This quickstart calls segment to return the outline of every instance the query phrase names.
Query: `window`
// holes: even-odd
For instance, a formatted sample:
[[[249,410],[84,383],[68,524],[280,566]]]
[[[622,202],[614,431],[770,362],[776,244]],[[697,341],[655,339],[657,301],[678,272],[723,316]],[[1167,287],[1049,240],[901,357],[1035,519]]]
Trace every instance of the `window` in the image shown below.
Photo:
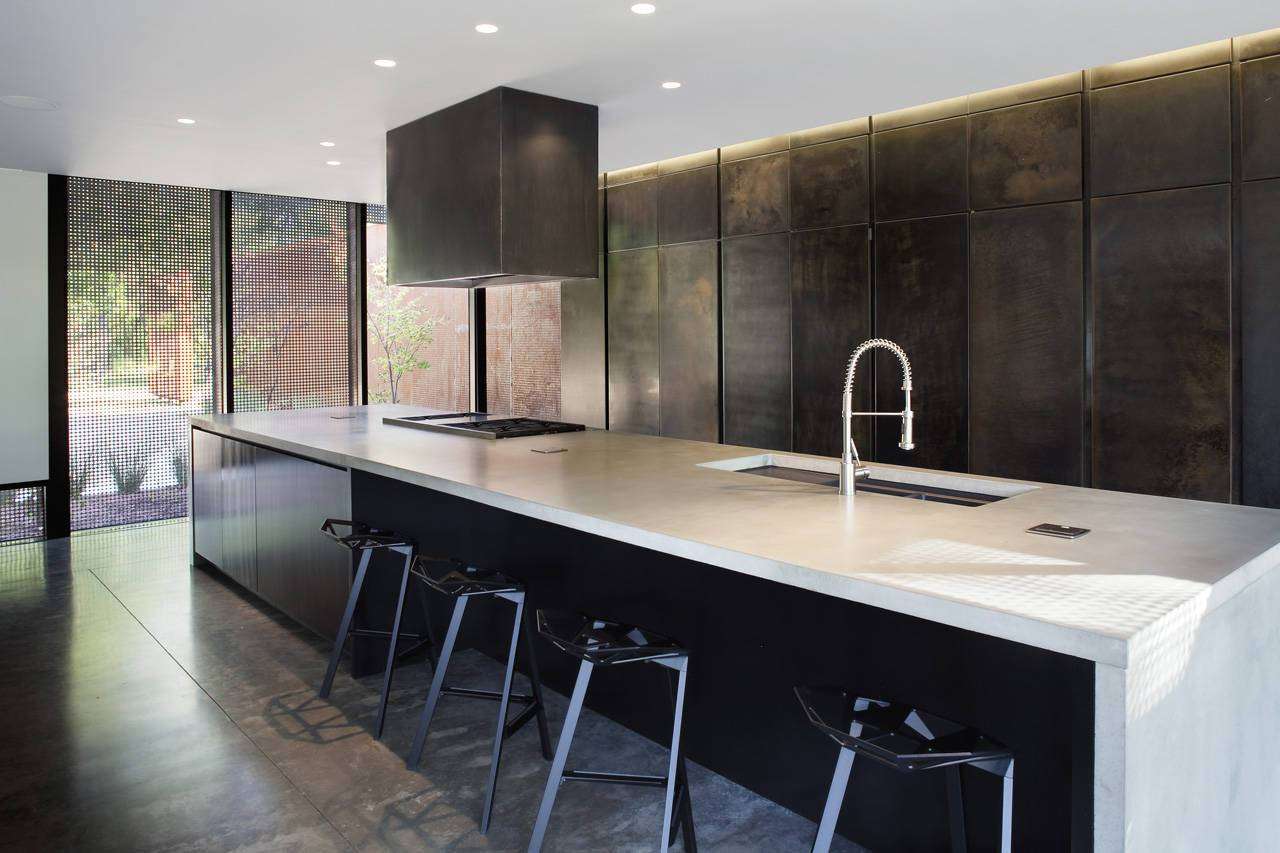
[[[68,340],[69,430],[73,530],[176,517],[186,514],[188,417],[211,411],[211,293],[210,194],[208,190],[72,177],[68,183]]]
[[[350,402],[347,206],[342,202],[245,193],[232,193],[231,272],[233,406],[236,411],[248,411],[346,405]]]
[[[555,419],[560,417],[561,365],[560,283],[550,282],[491,287],[485,290],[486,350],[486,380],[487,410],[494,413]]]
[[[470,378],[468,297],[465,289],[402,287],[387,284],[386,207],[381,205],[367,205],[366,221],[367,292],[366,296],[368,383],[369,403],[396,402],[464,412],[470,406]]]
[[[9,543],[45,539],[44,487],[37,486],[0,489],[0,543]]]

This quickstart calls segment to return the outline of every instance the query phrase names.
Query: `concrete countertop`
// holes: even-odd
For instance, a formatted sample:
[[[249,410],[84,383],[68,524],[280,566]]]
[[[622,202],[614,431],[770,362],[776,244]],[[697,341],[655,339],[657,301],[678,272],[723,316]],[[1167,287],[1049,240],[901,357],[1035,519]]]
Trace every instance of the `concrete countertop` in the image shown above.
[[[965,507],[872,494],[843,499],[828,487],[783,481],[703,465],[770,452],[756,449],[602,431],[494,441],[384,425],[386,415],[435,413],[419,406],[370,406],[194,417],[193,427],[337,465],[401,480],[575,529],[805,589],[1124,668],[1136,647],[1148,655],[1169,627],[1193,612],[1200,619],[1280,564],[1280,511],[961,475],[972,489],[1023,492],[982,507]],[[1028,534],[1025,529],[1045,521],[1092,529],[1081,539],[1066,540]],[[951,474],[871,463],[874,477],[919,481]],[[567,448],[563,454],[532,453],[551,446]],[[807,456],[818,466],[832,466],[835,460]]]

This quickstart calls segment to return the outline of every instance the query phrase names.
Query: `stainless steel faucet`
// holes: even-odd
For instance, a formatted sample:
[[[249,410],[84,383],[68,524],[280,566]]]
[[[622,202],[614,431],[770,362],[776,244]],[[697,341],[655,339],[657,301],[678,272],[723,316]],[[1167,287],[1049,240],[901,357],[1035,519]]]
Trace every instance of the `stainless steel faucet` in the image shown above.
[[[909,451],[914,449],[912,424],[913,414],[911,407],[912,376],[910,363],[904,350],[893,341],[877,338],[865,341],[856,348],[849,359],[843,388],[842,407],[842,420],[843,446],[840,469],[839,494],[849,496],[855,495],[855,480],[869,476],[869,470],[860,462],[852,435],[852,416],[885,416],[900,417],[902,422],[899,445],[901,449]],[[901,365],[903,377],[901,386],[905,396],[904,407],[901,412],[853,412],[853,382],[858,361],[866,351],[877,348],[886,349],[896,355]]]

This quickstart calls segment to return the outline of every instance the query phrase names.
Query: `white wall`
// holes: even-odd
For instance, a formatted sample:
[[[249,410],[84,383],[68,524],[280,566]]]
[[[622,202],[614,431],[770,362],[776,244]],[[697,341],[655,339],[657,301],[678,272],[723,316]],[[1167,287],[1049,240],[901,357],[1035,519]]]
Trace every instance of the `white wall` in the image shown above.
[[[47,175],[39,173],[0,169],[0,485],[48,479],[48,340]]]

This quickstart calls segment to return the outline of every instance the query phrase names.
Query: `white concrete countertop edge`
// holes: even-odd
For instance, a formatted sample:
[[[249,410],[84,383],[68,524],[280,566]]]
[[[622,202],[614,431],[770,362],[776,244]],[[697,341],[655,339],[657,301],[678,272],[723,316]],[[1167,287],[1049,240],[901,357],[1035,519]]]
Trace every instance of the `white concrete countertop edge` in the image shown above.
[[[1128,665],[1128,641],[1124,638],[1057,625],[988,606],[981,607],[934,593],[913,592],[865,580],[828,573],[650,531],[549,506],[518,497],[292,441],[196,416],[191,425],[208,431],[349,469],[354,469],[428,488],[569,528],[707,564],[959,628],[1122,668]]]

